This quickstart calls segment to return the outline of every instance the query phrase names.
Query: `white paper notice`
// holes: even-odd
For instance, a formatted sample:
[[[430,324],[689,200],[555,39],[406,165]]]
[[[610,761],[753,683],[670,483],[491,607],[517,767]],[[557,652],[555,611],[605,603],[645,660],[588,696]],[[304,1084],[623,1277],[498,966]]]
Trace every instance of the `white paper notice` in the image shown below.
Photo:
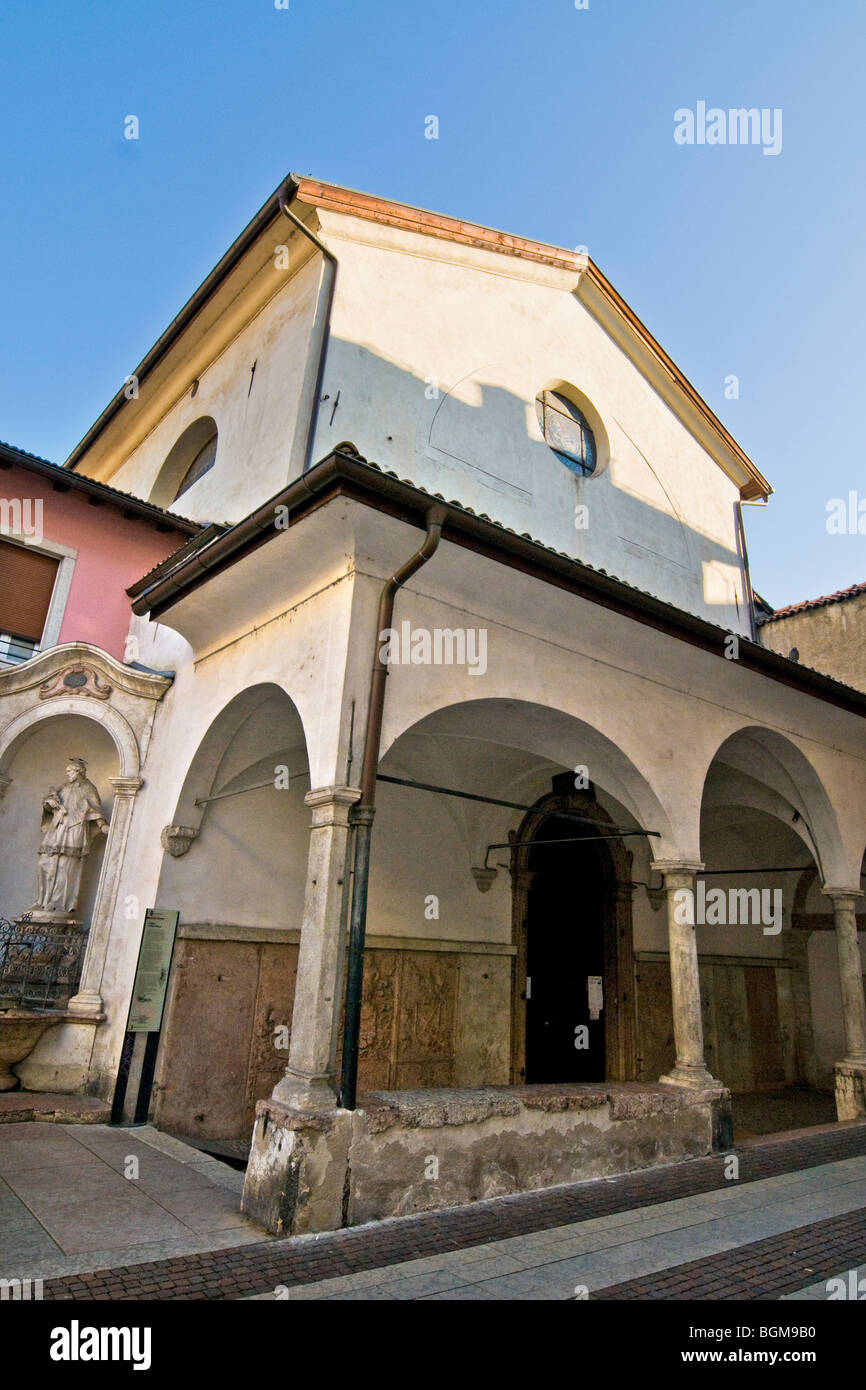
[[[603,981],[601,976],[588,976],[587,981],[587,989],[590,1021],[598,1020],[603,1007]]]

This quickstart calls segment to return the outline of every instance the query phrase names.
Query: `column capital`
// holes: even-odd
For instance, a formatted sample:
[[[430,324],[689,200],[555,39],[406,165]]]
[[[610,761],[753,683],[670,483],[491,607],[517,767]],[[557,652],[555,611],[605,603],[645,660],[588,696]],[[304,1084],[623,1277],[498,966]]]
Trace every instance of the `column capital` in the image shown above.
[[[670,882],[675,877],[682,877],[691,880],[697,874],[703,871],[705,867],[703,861],[683,860],[652,860],[650,866],[652,870],[661,874],[664,880],[665,887],[674,887],[687,886]]]
[[[304,798],[306,804],[311,807],[315,807],[327,804],[352,805],[358,800],[361,794],[360,789],[342,785],[333,785],[308,790]]]
[[[848,899],[853,903],[858,899],[864,897],[864,892],[859,887],[855,888],[848,888],[830,885],[823,885],[821,891],[824,895],[829,897],[834,903],[838,901]]]
[[[311,789],[304,795],[305,804],[312,809],[312,825],[314,829],[336,824],[346,826],[350,809],[360,797],[360,789],[339,785]]]
[[[119,795],[134,796],[143,785],[143,779],[136,776],[120,776],[109,778],[109,782],[115,791],[115,794]]]

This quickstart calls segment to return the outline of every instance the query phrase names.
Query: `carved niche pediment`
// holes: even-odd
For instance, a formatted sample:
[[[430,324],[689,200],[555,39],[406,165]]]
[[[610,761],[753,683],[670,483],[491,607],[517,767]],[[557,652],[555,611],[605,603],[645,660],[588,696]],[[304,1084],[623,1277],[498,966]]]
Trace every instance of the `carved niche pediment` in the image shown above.
[[[38,689],[39,701],[80,696],[105,702],[121,693],[152,701],[158,701],[172,685],[173,673],[163,673],[134,668],[116,659],[100,648],[86,642],[72,642],[53,647],[9,669],[0,669],[0,697],[16,695]]]
[[[113,688],[109,683],[103,680],[93,668],[83,663],[72,663],[43,682],[39,688],[39,698],[43,700],[62,695],[73,695],[88,696],[102,700],[108,699]]]

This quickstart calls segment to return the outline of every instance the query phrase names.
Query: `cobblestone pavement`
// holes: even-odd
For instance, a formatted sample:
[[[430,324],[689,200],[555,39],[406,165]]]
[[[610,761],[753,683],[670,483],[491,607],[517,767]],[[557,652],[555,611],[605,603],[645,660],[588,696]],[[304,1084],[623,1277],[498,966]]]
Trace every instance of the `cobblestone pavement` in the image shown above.
[[[592,1298],[782,1297],[862,1263],[866,1248],[866,1125],[850,1124],[779,1137],[740,1150],[738,1181],[725,1178],[726,1159],[720,1155],[617,1177],[502,1198],[323,1235],[122,1265],[45,1282],[45,1299],[232,1299],[281,1297],[437,1299],[567,1299],[582,1285]],[[688,1274],[675,1294],[670,1285],[651,1281]],[[712,1272],[723,1260],[726,1282],[711,1284]],[[750,1282],[746,1275],[763,1266],[773,1276]]]

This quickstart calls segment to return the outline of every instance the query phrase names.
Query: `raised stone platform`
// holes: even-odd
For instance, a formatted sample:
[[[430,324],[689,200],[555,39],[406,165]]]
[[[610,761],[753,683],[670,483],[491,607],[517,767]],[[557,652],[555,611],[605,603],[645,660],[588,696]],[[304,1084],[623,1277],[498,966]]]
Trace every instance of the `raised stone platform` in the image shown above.
[[[96,1097],[21,1091],[0,1093],[0,1123],[17,1123],[36,1120],[41,1122],[94,1124],[107,1123],[110,1117],[111,1108],[108,1103]]]
[[[271,1100],[259,1102],[242,1209],[278,1236],[337,1229],[387,1217],[461,1205],[478,1200],[618,1174],[719,1151],[731,1145],[730,1095],[721,1088],[703,1091],[662,1084],[608,1083],[593,1085],[554,1085],[373,1093],[360,1097],[358,1110],[294,1111]]]

